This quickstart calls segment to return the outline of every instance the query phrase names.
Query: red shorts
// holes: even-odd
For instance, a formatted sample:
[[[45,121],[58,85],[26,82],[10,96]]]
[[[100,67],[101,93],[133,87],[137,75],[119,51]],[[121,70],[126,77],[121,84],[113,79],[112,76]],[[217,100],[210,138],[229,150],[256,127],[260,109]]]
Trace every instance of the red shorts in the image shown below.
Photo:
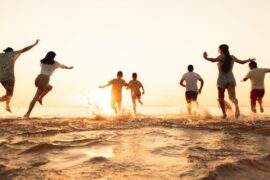
[[[250,98],[253,102],[254,101],[260,100],[264,97],[265,91],[264,89],[253,89],[250,93]]]
[[[134,92],[136,93],[132,93],[131,97],[132,95],[132,99],[140,99],[141,97],[141,93],[139,92]]]

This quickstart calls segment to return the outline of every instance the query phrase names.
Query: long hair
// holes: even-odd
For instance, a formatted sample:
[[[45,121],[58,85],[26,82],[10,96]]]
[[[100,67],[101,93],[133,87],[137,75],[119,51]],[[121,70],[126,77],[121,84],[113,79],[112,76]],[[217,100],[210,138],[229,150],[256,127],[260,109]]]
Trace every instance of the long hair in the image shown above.
[[[51,51],[47,53],[45,57],[45,58],[40,61],[42,64],[46,64],[51,65],[55,63],[55,60],[54,59],[56,55],[56,53],[52,51]]]
[[[224,54],[224,62],[223,60],[221,68],[224,73],[228,73],[229,72],[231,68],[232,60],[229,50],[229,46],[225,44],[223,44],[219,46],[220,51]]]

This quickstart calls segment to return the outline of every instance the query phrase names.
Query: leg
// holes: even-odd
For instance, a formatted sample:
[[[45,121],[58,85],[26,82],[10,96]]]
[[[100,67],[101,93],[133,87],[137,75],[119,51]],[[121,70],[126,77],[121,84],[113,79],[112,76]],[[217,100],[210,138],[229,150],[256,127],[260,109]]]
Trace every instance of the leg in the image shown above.
[[[138,99],[138,102],[142,105],[143,105],[143,101],[142,103],[141,98],[140,96]]]
[[[219,99],[218,99],[221,110],[222,110],[224,120],[226,118],[227,118],[226,110],[224,96],[225,98],[224,92],[225,94],[225,88],[218,87],[218,95]]]
[[[132,98],[133,110],[134,114],[136,114],[136,97],[133,96]]]
[[[192,101],[191,92],[190,91],[186,91],[185,94],[185,96],[187,104],[187,109],[189,116],[191,114],[192,110],[191,99]]]
[[[121,97],[117,102],[118,113],[120,113],[122,110],[122,102]]]
[[[14,88],[15,82],[14,80],[5,80],[7,81],[2,81],[1,83],[5,89],[6,91],[6,95],[4,95],[4,96],[0,98],[0,101],[5,101],[6,103],[6,111],[11,112],[10,106],[10,102],[13,95]]]
[[[42,90],[38,89],[37,89],[36,93],[29,106],[29,108],[27,112],[24,116],[25,117],[29,118],[28,117],[30,116],[31,112],[35,105],[36,101],[38,101],[39,98],[42,92]]]
[[[264,111],[263,104],[263,100],[262,102],[265,92],[265,91],[263,88],[260,92],[258,99],[258,100],[260,107],[260,112],[263,113]]]
[[[240,115],[240,110],[238,105],[238,101],[236,97],[235,86],[228,86],[227,91],[228,89],[229,99],[234,103],[235,107],[235,116],[237,119]]]
[[[258,99],[259,104],[260,108],[260,112],[263,113],[264,111],[262,98],[260,99]]]
[[[256,107],[257,93],[256,89],[253,89],[250,93],[250,101],[251,111],[254,113],[256,113]]]
[[[199,108],[199,104],[197,100],[198,96],[198,92],[194,91],[193,94],[192,102],[193,101],[196,105],[197,110]]]
[[[141,100],[141,93],[140,91],[137,95],[138,102],[142,105],[143,105],[143,102]]]
[[[189,115],[191,115],[192,109],[192,107],[191,102],[187,102],[187,110]]]
[[[114,99],[114,98],[112,98],[111,103],[111,107],[115,113],[116,115],[117,113],[116,103]]]
[[[2,102],[4,102],[5,100],[6,106],[6,111],[11,112],[10,105],[9,106],[12,96],[6,95],[5,95],[1,97],[0,100]]]
[[[11,112],[12,112],[10,107],[10,103],[12,96],[7,96],[6,101],[6,111]]]
[[[45,96],[52,90],[52,86],[50,85],[49,85],[45,88],[44,92],[43,90],[38,100],[38,101],[42,106],[42,101]]]

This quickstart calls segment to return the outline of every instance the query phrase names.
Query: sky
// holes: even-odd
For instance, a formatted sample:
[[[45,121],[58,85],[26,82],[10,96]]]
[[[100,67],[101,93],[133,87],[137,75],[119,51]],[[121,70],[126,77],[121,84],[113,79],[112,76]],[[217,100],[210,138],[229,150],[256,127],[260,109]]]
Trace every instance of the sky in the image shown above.
[[[199,100],[202,105],[217,105],[217,91],[216,87],[217,67],[215,63],[206,62],[202,57],[202,52],[207,51],[212,58],[218,56],[217,47],[223,43],[229,44],[231,53],[240,59],[256,58],[259,66],[270,68],[270,57],[269,48],[270,36],[269,11],[270,1],[265,0],[133,0],[39,0],[0,0],[0,50],[10,46],[17,50],[33,43],[36,39],[40,39],[40,43],[30,51],[22,55],[16,63],[16,85],[12,104],[16,106],[27,106],[36,91],[34,81],[40,70],[39,62],[50,49],[57,53],[56,60],[63,64],[75,66],[73,70],[57,70],[50,79],[54,89],[46,98],[46,106],[83,106],[87,100],[98,90],[98,85],[103,84],[115,77],[117,71],[122,70],[126,81],[130,81],[132,72],[137,72],[141,81],[144,85],[146,90],[144,100],[146,105],[184,105],[184,89],[179,86],[179,80],[186,71],[187,65],[193,64],[196,72],[200,74],[205,81],[205,86]],[[234,71],[237,82],[237,94],[241,106],[249,106],[250,82],[239,82],[248,72],[248,65],[235,65]],[[266,78],[266,88],[265,105],[270,105],[269,74]],[[4,89],[0,88],[0,93],[4,94]]]

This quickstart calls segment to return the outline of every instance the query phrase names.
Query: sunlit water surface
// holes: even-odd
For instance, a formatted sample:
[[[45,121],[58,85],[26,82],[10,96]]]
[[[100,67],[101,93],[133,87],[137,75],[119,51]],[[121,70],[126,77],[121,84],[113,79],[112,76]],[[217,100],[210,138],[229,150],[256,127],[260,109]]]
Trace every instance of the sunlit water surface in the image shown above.
[[[0,179],[258,179],[270,179],[270,125],[269,116],[267,116],[268,108],[265,115],[251,116],[248,108],[241,108],[244,114],[238,121],[232,117],[227,120],[219,119],[220,111],[216,108],[201,109],[196,116],[186,116],[185,108],[173,107],[144,107],[139,108],[140,115],[136,117],[129,115],[120,117],[93,115],[97,112],[87,108],[57,108],[39,107],[33,113],[36,118],[28,119],[18,118],[26,109],[13,109],[17,112],[11,115],[5,114],[9,119],[0,119]]]

